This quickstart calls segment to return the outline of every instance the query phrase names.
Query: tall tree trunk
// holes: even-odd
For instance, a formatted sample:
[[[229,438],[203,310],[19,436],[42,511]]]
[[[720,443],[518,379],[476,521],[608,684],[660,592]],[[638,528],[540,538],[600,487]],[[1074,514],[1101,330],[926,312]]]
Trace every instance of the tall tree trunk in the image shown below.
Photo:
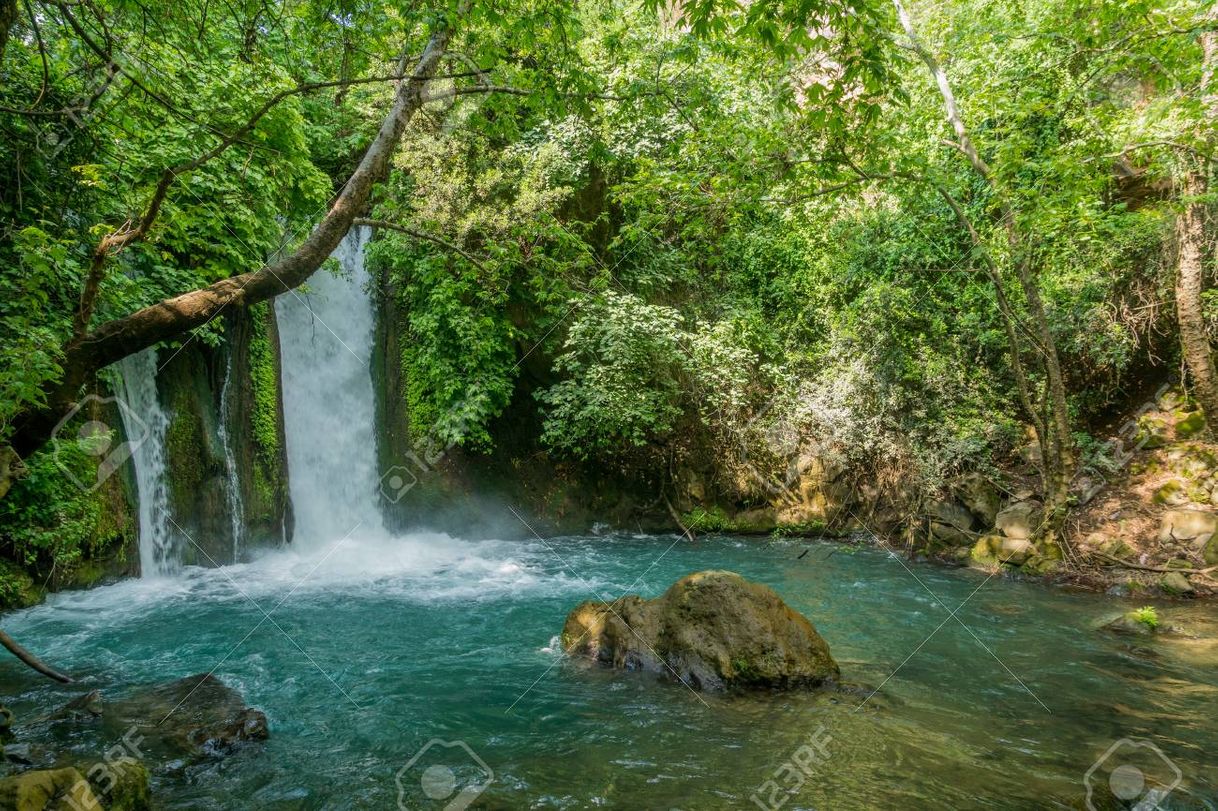
[[[1028,335],[1032,347],[1040,357],[1046,381],[1044,400],[1046,413],[1043,418],[1026,405],[1041,448],[1045,498],[1051,515],[1059,513],[1066,505],[1075,464],[1064,377],[1025,237],[1020,231],[1016,210],[993,176],[991,169],[972,142],[946,72],[918,36],[902,0],[892,0],[898,17],[914,51],[927,67],[936,83],[943,101],[946,117],[956,137],[954,145],[987,184],[998,203],[998,224],[1003,228],[1016,277],[1024,294],[1033,329]],[[1001,280],[992,268],[996,286],[1001,292]],[[1021,351],[1017,344],[1010,347],[1013,357]]]
[[[1176,306],[1182,353],[1192,380],[1194,393],[1209,420],[1218,419],[1218,379],[1206,330],[1201,299],[1204,284],[1205,242],[1205,206],[1200,201],[1187,202],[1177,219],[1178,259],[1175,287]],[[1195,170],[1187,175],[1181,184],[1181,195],[1190,198],[1196,198],[1205,193],[1207,185],[1203,170]]]
[[[161,302],[109,322],[66,345],[62,379],[47,387],[45,407],[18,417],[10,444],[23,459],[43,446],[64,417],[71,413],[82,387],[96,371],[127,356],[205,325],[228,306],[243,307],[264,301],[303,284],[333,252],[367,204],[373,186],[387,175],[392,154],[410,120],[426,101],[424,89],[446,51],[452,34],[451,21],[439,21],[412,74],[398,85],[391,108],[359,164],[320,223],[295,251],[255,271],[241,274]],[[469,9],[469,0],[465,0],[456,12],[461,16]]]
[[[1204,286],[1206,254],[1206,206],[1203,198],[1208,188],[1208,161],[1190,154],[1182,156],[1188,169],[1177,186],[1185,202],[1176,224],[1178,259],[1175,288],[1176,303],[1182,353],[1191,375],[1195,395],[1210,421],[1218,420],[1218,378],[1205,326],[1201,297]],[[1208,31],[1202,35],[1203,64],[1200,90],[1204,104],[1204,116],[1200,141],[1211,146],[1215,141],[1213,129],[1218,123],[1218,91],[1214,86],[1213,77],[1218,65],[1218,32]],[[1207,21],[1218,21],[1218,5],[1208,11]]]
[[[16,0],[0,0],[0,65],[2,65],[5,50],[10,30],[17,18],[17,5]]]

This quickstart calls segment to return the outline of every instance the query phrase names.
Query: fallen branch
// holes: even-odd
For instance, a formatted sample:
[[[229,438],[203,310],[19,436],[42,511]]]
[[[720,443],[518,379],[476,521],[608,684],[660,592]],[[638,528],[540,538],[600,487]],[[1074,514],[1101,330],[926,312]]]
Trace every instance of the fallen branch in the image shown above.
[[[486,271],[485,265],[476,257],[459,246],[435,235],[383,220],[359,217],[354,220],[353,224],[399,232],[417,239],[431,242],[459,255],[476,266],[479,270]]]
[[[73,683],[72,678],[55,670],[47,665],[20,645],[5,632],[0,629],[0,644],[7,649],[20,660],[28,666],[43,675],[62,683]]]
[[[682,522],[678,514],[665,494],[663,500],[672,518],[683,533],[691,542],[696,541],[696,537],[692,531]]]
[[[1116,565],[1130,569],[1163,573],[1178,572],[1184,574],[1193,574],[1206,575],[1218,569],[1218,565],[1211,566],[1201,569],[1152,566],[1128,562],[1102,552],[1096,552],[1095,555],[1111,562]]]

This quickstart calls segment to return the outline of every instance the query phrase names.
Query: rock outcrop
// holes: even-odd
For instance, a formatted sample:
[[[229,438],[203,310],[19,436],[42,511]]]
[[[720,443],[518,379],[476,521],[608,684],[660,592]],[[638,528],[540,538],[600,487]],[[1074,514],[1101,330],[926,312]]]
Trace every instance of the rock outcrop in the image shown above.
[[[806,618],[791,608],[770,588],[727,571],[705,571],[682,577],[660,597],[648,601],[634,594],[609,603],[590,601],[577,606],[568,616],[561,636],[564,650],[616,668],[647,671],[679,680],[699,690],[798,688],[837,682],[841,673],[825,642]]]

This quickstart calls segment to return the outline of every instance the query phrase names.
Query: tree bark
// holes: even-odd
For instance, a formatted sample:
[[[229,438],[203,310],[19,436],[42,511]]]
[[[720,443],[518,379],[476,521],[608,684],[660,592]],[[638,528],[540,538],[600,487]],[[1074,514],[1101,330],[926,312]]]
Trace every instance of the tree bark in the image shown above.
[[[1208,162],[1190,154],[1180,156],[1188,168],[1178,185],[1184,204],[1176,222],[1178,252],[1175,294],[1182,353],[1192,379],[1195,395],[1210,422],[1218,418],[1218,378],[1207,334],[1201,297],[1204,286],[1206,254],[1206,207],[1204,196],[1208,189]],[[1202,143],[1214,144],[1213,128],[1218,125],[1218,93],[1213,85],[1214,72],[1218,67],[1218,32],[1208,31],[1201,36],[1203,60],[1200,90],[1204,104]],[[1218,5],[1207,13],[1207,21],[1218,21]]]
[[[1207,334],[1201,299],[1203,289],[1205,253],[1205,207],[1202,202],[1187,202],[1177,219],[1178,258],[1175,289],[1176,305],[1181,347],[1193,384],[1193,392],[1209,420],[1215,419],[1218,414],[1218,379]],[[1204,174],[1199,170],[1188,173],[1181,185],[1181,194],[1189,199],[1204,195],[1207,186]]]
[[[7,633],[0,631],[0,644],[28,666],[43,675],[62,683],[72,683],[72,678],[51,668],[12,639]]]
[[[16,0],[0,0],[0,65],[2,65],[10,29],[17,19],[17,5]]]
[[[391,108],[359,164],[318,226],[295,251],[255,271],[241,274],[161,302],[104,324],[66,345],[62,379],[46,388],[46,406],[16,420],[11,446],[23,459],[46,443],[59,422],[72,410],[81,388],[96,371],[127,356],[207,324],[227,306],[247,306],[270,299],[302,284],[315,272],[338,245],[369,200],[372,187],[387,175],[392,155],[409,121],[426,100],[424,90],[448,47],[452,31],[451,21],[439,21],[412,74],[398,85]],[[456,12],[462,16],[469,8],[468,0]]]

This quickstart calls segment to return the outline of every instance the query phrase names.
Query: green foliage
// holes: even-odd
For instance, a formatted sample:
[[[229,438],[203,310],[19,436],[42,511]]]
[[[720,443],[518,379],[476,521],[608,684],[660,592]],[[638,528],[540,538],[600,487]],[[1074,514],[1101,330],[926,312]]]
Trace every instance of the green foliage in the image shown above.
[[[1128,617],[1133,621],[1144,625],[1152,631],[1157,629],[1160,624],[1160,619],[1156,609],[1152,606],[1145,606],[1129,612]]]
[[[814,457],[878,482],[900,481],[933,493],[954,472],[1005,462],[1032,417],[1016,392],[1015,353],[1027,364],[1034,396],[1043,390],[1028,288],[1040,298],[1061,360],[1083,462],[1104,470],[1103,448],[1084,430],[1120,404],[1133,379],[1170,354],[1170,228],[1176,209],[1163,190],[1207,142],[1194,4],[1183,2],[907,3],[923,39],[944,64],[988,176],[949,146],[940,88],[907,49],[889,3],[800,0],[560,3],[473,4],[429,92],[367,214],[405,230],[382,229],[369,251],[377,296],[400,324],[400,377],[412,433],[489,451],[508,413],[554,456],[669,473],[686,463],[714,469],[719,488],[747,490],[745,472],[781,479],[795,461]],[[4,56],[0,127],[0,441],[57,377],[94,252],[104,237],[136,226],[164,172],[190,163],[246,124],[267,99],[313,82],[327,86],[283,96],[225,151],[180,174],[145,237],[108,258],[92,325],[259,264],[303,238],[359,160],[386,108],[386,66],[420,49],[430,23],[454,7],[290,1],[268,19],[261,8],[170,3],[38,6],[38,20],[19,19]],[[280,456],[274,357],[265,330],[255,329],[250,345],[258,487],[267,490]],[[37,532],[12,542],[41,560],[67,556],[90,536],[87,504],[51,486],[45,473],[15,500],[31,511],[37,493],[64,505],[65,548]],[[125,57],[113,76],[72,22]],[[1007,301],[1018,344],[1012,347],[998,304]],[[1010,272],[1022,261],[1029,270],[1027,289]],[[219,341],[215,323],[191,339]]]
[[[129,529],[119,524],[126,512],[117,508],[112,498],[119,483],[114,477],[93,491],[82,489],[77,482],[91,483],[97,476],[96,460],[86,454],[80,443],[59,441],[55,446],[32,455],[25,462],[28,471],[0,502],[0,539],[5,557],[29,569],[65,576],[87,559],[101,555]]]
[[[734,526],[727,515],[721,507],[716,506],[709,509],[696,507],[682,516],[682,522],[691,532],[700,533],[726,532],[734,530]]]
[[[273,468],[277,467],[280,459],[279,402],[277,360],[270,341],[269,332],[271,328],[269,305],[260,304],[250,308],[249,314],[254,326],[249,337],[248,357],[253,399],[253,437],[258,457],[262,464]]]

